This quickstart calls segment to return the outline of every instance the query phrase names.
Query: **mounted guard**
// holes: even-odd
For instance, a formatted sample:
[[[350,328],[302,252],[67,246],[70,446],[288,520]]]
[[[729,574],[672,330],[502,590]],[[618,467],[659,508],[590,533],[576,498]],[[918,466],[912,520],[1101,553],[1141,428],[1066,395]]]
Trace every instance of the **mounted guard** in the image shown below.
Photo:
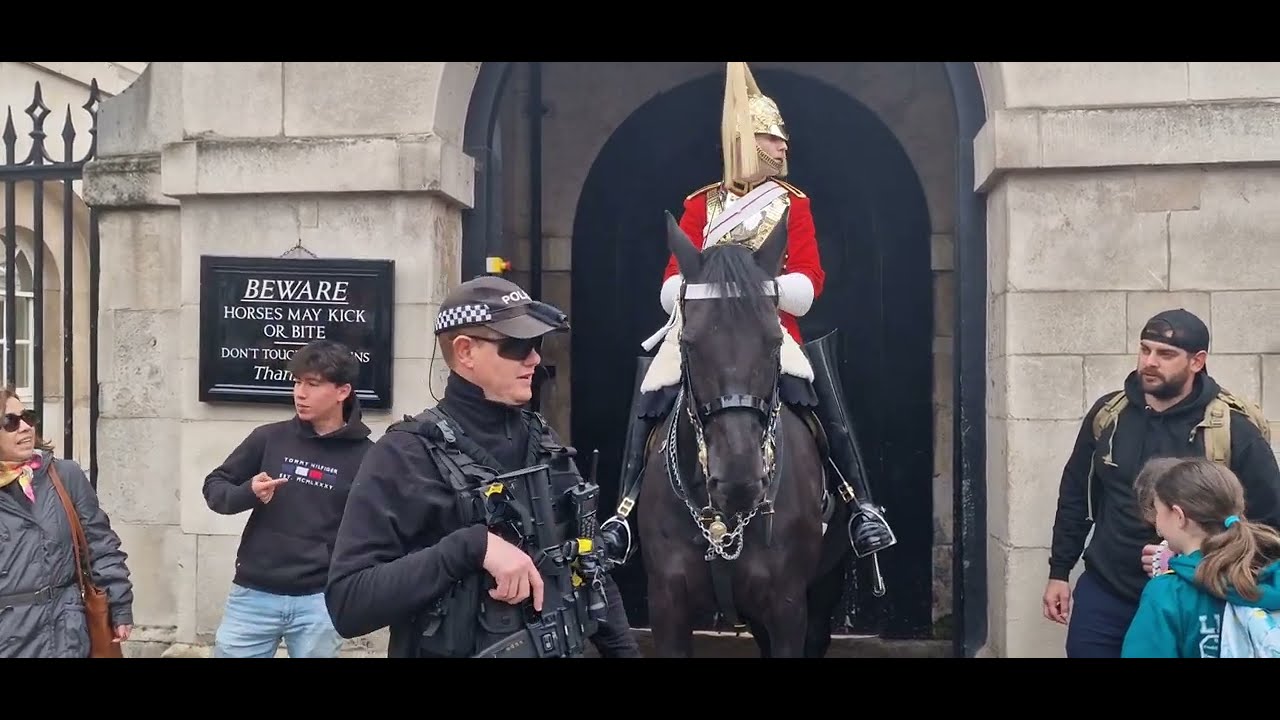
[[[783,338],[781,394],[786,404],[813,409],[814,430],[829,455],[832,485],[852,510],[847,532],[856,555],[865,558],[896,544],[896,537],[872,497],[865,469],[846,408],[835,361],[834,331],[805,345],[796,318],[806,314],[825,283],[808,196],[786,180],[789,136],[776,102],[761,92],[745,63],[729,62],[721,128],[724,180],[702,187],[686,197],[679,227],[699,249],[708,244],[737,243],[758,250],[774,227],[785,218],[788,241],[782,273],[776,278]],[[633,536],[627,518],[634,508],[654,427],[668,414],[681,383],[680,350],[681,317],[677,301],[683,282],[674,253],[665,270],[659,298],[670,320],[642,345],[647,352],[659,347],[654,357],[639,355],[636,385],[626,438],[616,514],[601,526],[606,552],[614,563],[625,562],[633,552]],[[876,595],[885,591],[876,566]]]

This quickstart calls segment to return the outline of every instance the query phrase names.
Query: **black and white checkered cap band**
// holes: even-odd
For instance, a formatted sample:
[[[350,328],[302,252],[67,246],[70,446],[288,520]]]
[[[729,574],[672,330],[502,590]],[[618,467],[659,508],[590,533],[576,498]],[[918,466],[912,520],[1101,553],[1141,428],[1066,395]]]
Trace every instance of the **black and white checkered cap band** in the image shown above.
[[[446,309],[439,313],[435,323],[435,332],[439,333],[456,327],[490,322],[494,319],[487,304],[468,304]]]

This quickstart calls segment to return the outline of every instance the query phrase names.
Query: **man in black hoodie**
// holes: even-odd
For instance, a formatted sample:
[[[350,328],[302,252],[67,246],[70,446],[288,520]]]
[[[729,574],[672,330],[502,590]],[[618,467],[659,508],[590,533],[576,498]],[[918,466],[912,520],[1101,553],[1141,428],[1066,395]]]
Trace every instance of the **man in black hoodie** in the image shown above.
[[[1208,329],[1198,317],[1182,308],[1159,313],[1146,323],[1141,333],[1137,367],[1124,381],[1122,410],[1094,436],[1094,419],[1121,396],[1113,392],[1098,398],[1086,415],[1061,480],[1049,565],[1049,579],[1043,600],[1045,618],[1068,625],[1066,649],[1068,657],[1119,657],[1123,640],[1149,576],[1151,557],[1160,540],[1153,525],[1142,517],[1133,483],[1143,465],[1153,457],[1206,455],[1206,429],[1200,426],[1210,404],[1224,391],[1207,372]],[[1270,443],[1246,414],[1233,407],[1229,412],[1230,450],[1229,465],[1244,485],[1248,518],[1280,528],[1280,472]],[[1085,567],[1072,594],[1068,577],[1083,551]],[[1093,536],[1085,549],[1086,536],[1092,526]]]
[[[290,657],[335,657],[343,641],[332,626],[323,597],[331,554],[350,486],[371,442],[354,389],[360,367],[348,348],[334,341],[318,340],[298,349],[288,365],[294,377],[294,418],[257,427],[204,481],[203,492],[210,509],[225,516],[250,511],[237,554],[235,575],[215,641],[214,657],[273,657],[282,638]]]
[[[481,519],[462,518],[457,494],[437,466],[424,434],[444,421],[453,435],[471,439],[483,454],[471,459],[493,475],[529,467],[542,446],[530,426],[544,428],[541,417],[527,409],[544,335],[569,329],[562,312],[532,299],[519,286],[499,277],[482,276],[460,284],[444,299],[435,324],[438,345],[450,370],[444,397],[435,408],[446,419],[432,420],[426,412],[391,426],[370,451],[354,483],[338,535],[327,590],[328,605],[338,633],[351,638],[390,626],[389,657],[466,656],[474,649],[470,641],[455,642],[456,648],[434,652],[421,646],[424,626],[435,626],[433,637],[464,635],[479,623],[476,616],[485,595],[510,607],[531,604],[535,611],[543,610],[543,581],[528,553],[491,531]],[[604,657],[640,657],[615,583],[606,576],[603,583],[608,615],[591,640]],[[445,612],[444,629],[430,617],[438,602],[454,591],[471,600],[452,605],[457,613]],[[491,577],[494,587],[471,594],[458,588],[481,585]],[[505,611],[499,608],[487,620],[492,626]]]

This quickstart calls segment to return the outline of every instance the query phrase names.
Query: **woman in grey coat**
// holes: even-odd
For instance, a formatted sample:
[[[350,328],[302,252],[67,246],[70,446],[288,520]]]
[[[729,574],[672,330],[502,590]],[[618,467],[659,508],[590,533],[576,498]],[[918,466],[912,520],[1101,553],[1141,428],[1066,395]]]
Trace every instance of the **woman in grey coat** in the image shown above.
[[[12,386],[0,388],[5,413],[0,419],[0,657],[88,657],[90,649],[84,606],[77,579],[72,525],[48,473],[52,463],[76,509],[90,547],[92,580],[108,594],[111,620],[117,643],[127,639],[132,627],[132,586],[120,542],[82,469],[73,460],[57,459],[36,433],[34,412],[26,410]]]

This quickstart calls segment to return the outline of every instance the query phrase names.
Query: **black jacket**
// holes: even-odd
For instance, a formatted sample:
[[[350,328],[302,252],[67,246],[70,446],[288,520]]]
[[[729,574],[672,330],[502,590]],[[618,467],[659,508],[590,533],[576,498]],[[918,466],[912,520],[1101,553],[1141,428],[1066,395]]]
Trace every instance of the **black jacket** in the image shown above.
[[[410,432],[388,431],[369,452],[351,490],[334,551],[325,599],[338,634],[351,639],[390,626],[389,657],[413,656],[416,643],[413,618],[467,575],[482,572],[489,532],[483,524],[462,525],[452,487],[439,474],[420,437]],[[464,432],[510,471],[524,467],[530,433],[520,410],[484,399],[481,389],[452,373],[439,408],[461,425]],[[592,639],[603,656],[639,656],[615,584],[606,577],[605,588],[610,608],[609,619]]]
[[[1103,430],[1101,452],[1096,452],[1091,423],[1111,394],[1098,399],[1086,415],[1061,480],[1049,565],[1049,578],[1067,580],[1083,549],[1086,569],[1119,596],[1136,603],[1148,579],[1141,566],[1141,547],[1161,542],[1153,526],[1142,518],[1132,485],[1145,461],[1160,456],[1204,456],[1203,432],[1191,432],[1203,418],[1207,404],[1219,393],[1219,385],[1206,373],[1199,374],[1187,399],[1161,413],[1148,408],[1137,371],[1127,376],[1124,387],[1129,403],[1116,418],[1111,446],[1115,468],[1102,462],[1109,431]],[[1248,418],[1234,411],[1231,415],[1231,469],[1239,476],[1245,491],[1246,513],[1251,519],[1280,528],[1280,471],[1271,447]],[[1092,523],[1090,517],[1088,479],[1091,461],[1094,468]],[[1092,525],[1094,534],[1086,549],[1084,543]]]
[[[366,452],[373,446],[369,428],[362,422],[360,405],[353,394],[348,400],[343,427],[327,435],[317,436],[311,425],[296,418],[263,425],[252,431],[204,481],[203,494],[210,509],[221,514],[231,515],[251,510],[238,547],[234,582],[245,587],[286,595],[308,595],[324,591],[330,558],[350,486]],[[290,481],[278,486],[270,502],[263,505],[252,491],[250,480],[261,471],[273,477],[288,477]]]

